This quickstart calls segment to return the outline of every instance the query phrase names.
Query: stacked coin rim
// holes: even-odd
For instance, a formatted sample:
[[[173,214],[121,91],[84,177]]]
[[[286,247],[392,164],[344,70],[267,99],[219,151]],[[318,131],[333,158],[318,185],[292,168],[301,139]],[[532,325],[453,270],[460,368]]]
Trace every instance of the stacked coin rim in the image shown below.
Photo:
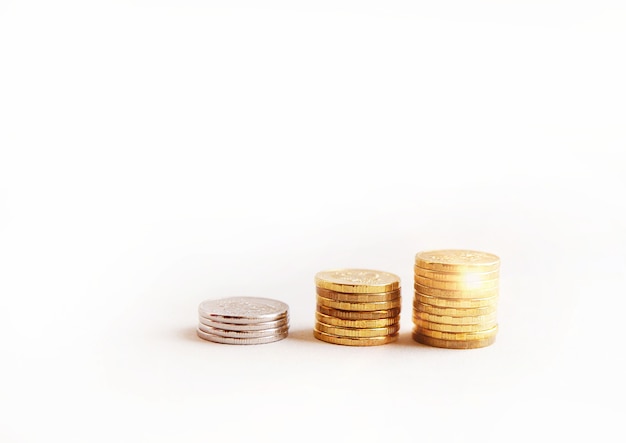
[[[284,303],[273,299],[257,297],[230,297],[216,300],[206,300],[201,303],[198,308],[199,319],[196,331],[198,336],[205,340],[217,343],[246,345],[272,343],[286,338],[289,330],[289,307]],[[272,307],[267,312],[249,313],[226,312],[214,306],[218,303],[240,302],[253,303]]]
[[[479,251],[463,250],[422,251],[416,254],[414,267],[413,338],[417,342],[431,346],[454,349],[470,349],[488,346],[494,343],[498,329],[497,316],[497,309],[499,298],[499,274],[500,260],[497,256]]]

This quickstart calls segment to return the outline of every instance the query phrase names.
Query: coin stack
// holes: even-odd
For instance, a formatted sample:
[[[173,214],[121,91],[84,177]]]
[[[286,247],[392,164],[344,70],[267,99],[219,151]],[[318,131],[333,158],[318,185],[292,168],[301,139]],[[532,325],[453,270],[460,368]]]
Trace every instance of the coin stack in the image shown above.
[[[316,273],[315,279],[317,294],[317,308],[314,334],[315,338],[329,343],[352,346],[370,346],[386,344],[395,341],[398,337],[400,325],[401,297],[400,278],[396,275],[380,271],[363,269],[342,269]]]
[[[499,289],[499,273],[500,259],[493,254],[468,250],[437,250],[416,253],[414,270],[415,282],[415,293],[413,309],[413,339],[419,343],[443,348],[466,349],[485,347],[494,344],[498,327],[496,317]]]
[[[288,305],[279,301],[265,298],[251,297],[232,297],[215,300],[206,300],[199,305],[199,323],[197,329],[197,335],[202,339],[217,343],[246,345],[270,343],[284,339],[288,335],[289,321],[289,314]]]

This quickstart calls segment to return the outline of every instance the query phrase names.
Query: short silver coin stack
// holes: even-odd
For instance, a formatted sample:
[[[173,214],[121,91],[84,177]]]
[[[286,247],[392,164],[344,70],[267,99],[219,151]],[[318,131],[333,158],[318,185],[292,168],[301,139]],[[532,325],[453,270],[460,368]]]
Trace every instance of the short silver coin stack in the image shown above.
[[[216,343],[241,345],[264,344],[278,341],[287,337],[289,326],[289,310],[288,305],[280,301],[266,298],[254,297],[232,297],[203,301],[199,306],[199,323],[197,329],[197,335],[202,339]]]

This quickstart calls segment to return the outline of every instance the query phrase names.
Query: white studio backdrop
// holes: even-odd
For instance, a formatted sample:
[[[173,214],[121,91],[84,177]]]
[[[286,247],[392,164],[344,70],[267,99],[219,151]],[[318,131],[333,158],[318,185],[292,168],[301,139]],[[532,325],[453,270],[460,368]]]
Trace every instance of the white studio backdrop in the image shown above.
[[[515,441],[579,438],[620,442],[624,393],[624,288],[626,284],[626,159],[626,6],[616,1],[286,2],[116,1],[0,2],[0,442],[106,442],[362,440]],[[470,248],[495,253],[502,259],[498,341],[491,347],[469,351],[440,350],[411,341],[412,267],[416,251],[443,248]],[[338,347],[313,340],[315,272],[335,267],[365,267],[397,273],[403,280],[402,335],[397,343],[375,348]],[[291,310],[291,336],[277,344],[257,346],[218,346],[196,338],[197,305],[203,300],[234,295],[270,297],[287,302]]]

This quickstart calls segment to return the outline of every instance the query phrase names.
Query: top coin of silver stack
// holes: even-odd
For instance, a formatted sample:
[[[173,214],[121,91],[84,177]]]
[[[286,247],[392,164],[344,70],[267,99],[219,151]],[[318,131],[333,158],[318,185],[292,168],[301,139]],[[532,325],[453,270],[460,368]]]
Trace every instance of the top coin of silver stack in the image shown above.
[[[217,343],[246,345],[271,343],[286,338],[288,334],[289,322],[289,309],[287,304],[273,299],[254,297],[232,297],[220,299],[203,301],[199,306],[199,321],[197,333],[200,338]]]

